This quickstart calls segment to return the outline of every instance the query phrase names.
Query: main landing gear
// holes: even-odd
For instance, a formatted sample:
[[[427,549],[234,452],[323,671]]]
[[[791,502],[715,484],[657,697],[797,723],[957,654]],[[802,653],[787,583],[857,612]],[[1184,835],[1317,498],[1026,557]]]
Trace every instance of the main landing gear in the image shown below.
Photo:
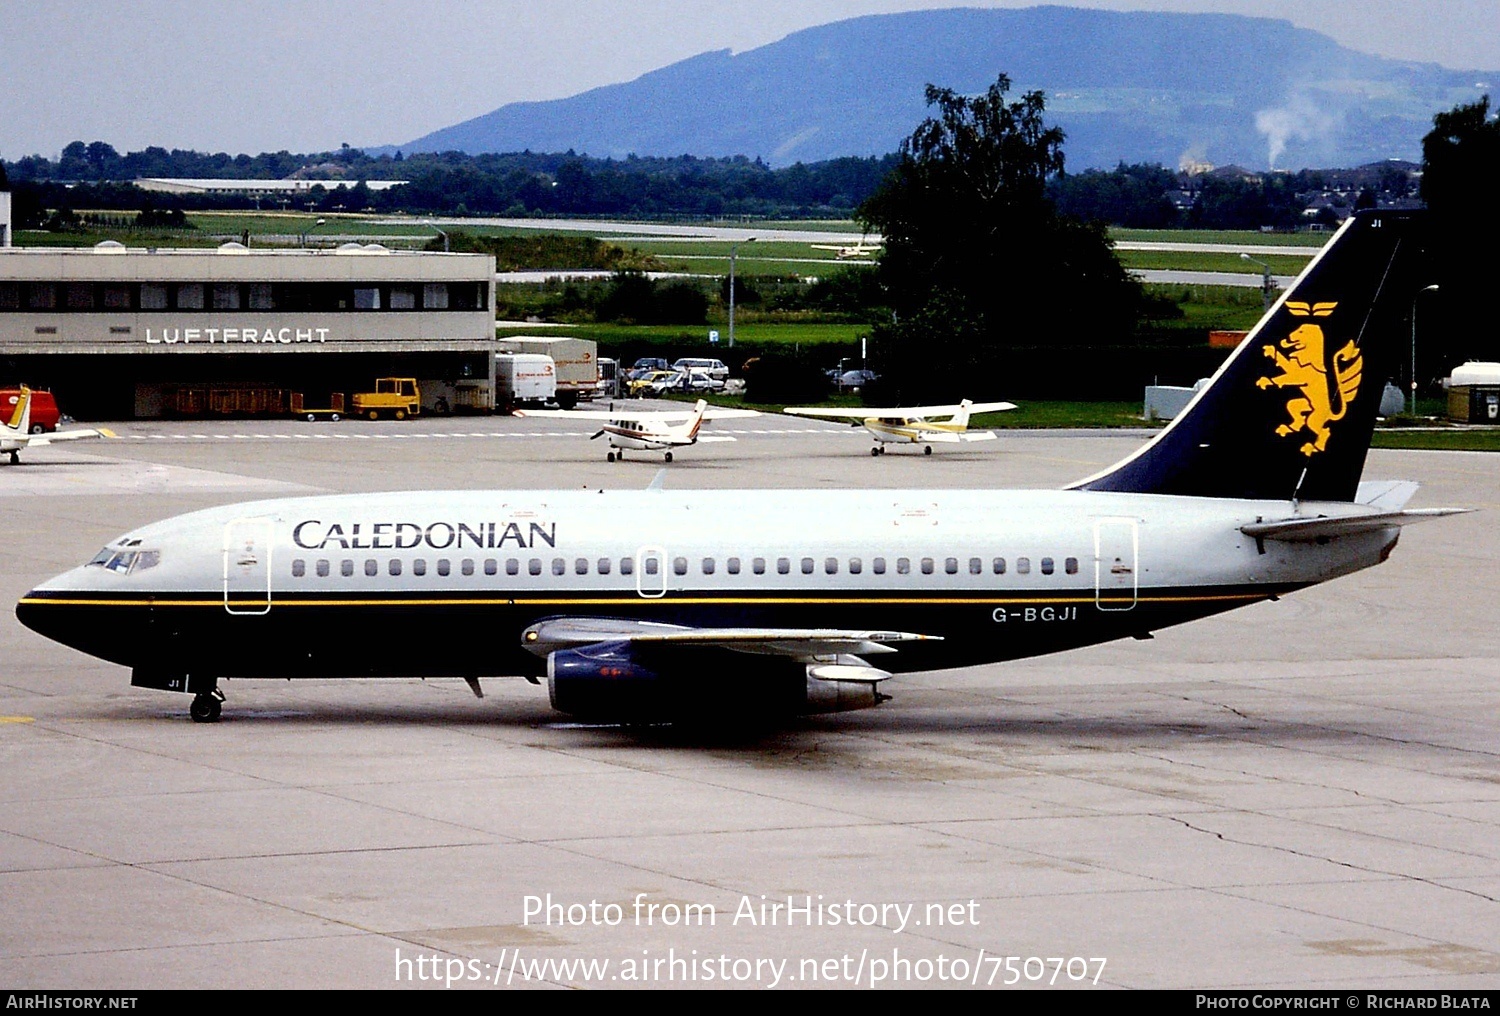
[[[190,715],[193,721],[199,723],[211,723],[216,722],[221,718],[222,704],[225,699],[223,692],[216,688],[210,692],[205,692],[195,695],[190,706]]]

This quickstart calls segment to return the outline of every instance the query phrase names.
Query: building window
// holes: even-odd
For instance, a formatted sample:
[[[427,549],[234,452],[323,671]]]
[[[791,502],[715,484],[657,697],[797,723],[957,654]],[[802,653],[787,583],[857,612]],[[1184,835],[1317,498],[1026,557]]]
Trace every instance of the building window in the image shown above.
[[[168,290],[166,285],[154,283],[143,283],[140,287],[140,310],[166,310],[168,306]]]
[[[27,305],[29,310],[48,310],[55,309],[57,305],[57,298],[56,287],[50,283],[30,283],[27,288]]]
[[[417,294],[414,286],[392,286],[389,293],[390,309],[395,310],[411,310],[416,308],[417,300]]]
[[[20,284],[12,282],[0,282],[0,310],[20,310]]]
[[[240,309],[241,303],[240,285],[233,283],[215,283],[212,288],[212,308],[218,310]]]
[[[92,310],[94,306],[94,297],[93,286],[89,283],[81,283],[75,282],[66,284],[66,308],[70,310]]]
[[[443,283],[428,283],[423,286],[423,308],[429,310],[447,310],[449,305],[447,285]]]
[[[353,304],[355,310],[381,310],[380,292],[378,288],[357,288],[353,290],[354,299]]]
[[[131,288],[123,285],[104,285],[101,290],[103,308],[111,310],[130,310]]]
[[[247,286],[247,304],[249,309],[256,310],[270,310],[275,309],[275,304],[272,285],[264,283],[252,283]]]
[[[205,303],[204,285],[200,283],[185,283],[177,285],[175,295],[176,299],[175,303],[176,309],[197,310],[204,309]]]

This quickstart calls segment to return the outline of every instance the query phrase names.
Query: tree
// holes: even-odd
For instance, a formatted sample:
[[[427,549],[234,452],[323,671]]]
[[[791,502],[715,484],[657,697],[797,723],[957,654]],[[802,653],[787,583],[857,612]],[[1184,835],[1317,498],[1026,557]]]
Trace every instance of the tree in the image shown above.
[[[962,397],[988,398],[1005,376],[1008,353],[1023,346],[1076,345],[1131,333],[1143,302],[1142,289],[1114,257],[1104,226],[1060,215],[1046,195],[1048,182],[1064,170],[1063,131],[1045,124],[1043,93],[1027,92],[1017,101],[1006,101],[1011,81],[1003,74],[982,94],[969,98],[929,84],[926,101],[935,110],[902,145],[897,165],[857,213],[866,227],[885,236],[878,269],[896,321],[876,328],[875,345],[887,386],[883,397],[952,402]]]
[[[1423,173],[1419,190],[1430,211],[1434,268],[1440,289],[1421,305],[1418,380],[1422,385],[1447,374],[1452,367],[1467,359],[1500,360],[1500,334],[1494,329],[1491,299],[1493,260],[1475,254],[1500,228],[1500,121],[1491,115],[1489,95],[1435,116],[1433,129],[1423,138]]]

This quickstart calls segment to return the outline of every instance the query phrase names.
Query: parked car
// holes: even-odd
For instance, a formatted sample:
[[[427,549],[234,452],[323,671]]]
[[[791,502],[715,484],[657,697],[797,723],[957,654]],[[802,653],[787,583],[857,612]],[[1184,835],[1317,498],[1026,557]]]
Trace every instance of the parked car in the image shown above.
[[[660,357],[640,357],[625,373],[626,382],[637,380],[654,371],[662,371],[672,369],[667,360]]]
[[[727,381],[730,372],[727,366],[719,359],[684,357],[680,358],[671,365],[673,369],[681,371],[701,371],[720,383]]]
[[[626,397],[642,397],[648,394],[652,394],[659,390],[654,386],[677,373],[670,370],[650,370],[628,380],[625,389]]]
[[[865,369],[858,369],[842,372],[835,380],[835,387],[840,391],[852,391],[857,390],[878,379],[878,375],[873,371]]]
[[[694,371],[675,371],[650,383],[648,387],[650,393],[659,395],[676,392],[683,393],[704,393],[716,391],[722,387],[722,383],[716,381],[705,372],[693,370]]]

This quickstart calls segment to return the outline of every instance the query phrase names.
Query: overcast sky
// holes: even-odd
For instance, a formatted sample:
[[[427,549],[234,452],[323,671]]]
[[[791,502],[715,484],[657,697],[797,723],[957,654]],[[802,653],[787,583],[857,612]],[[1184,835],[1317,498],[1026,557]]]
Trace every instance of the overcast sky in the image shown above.
[[[1028,0],[594,0],[1,0],[0,158],[56,154],[72,139],[107,141],[123,152],[151,145],[233,153],[284,150],[299,152],[403,142],[515,101],[556,98],[624,80],[707,50],[756,48],[802,28],[859,15],[925,8],[1033,6]],[[1284,18],[1362,51],[1461,69],[1500,71],[1500,0],[1075,0],[1074,6],[1129,10],[1209,11]]]

